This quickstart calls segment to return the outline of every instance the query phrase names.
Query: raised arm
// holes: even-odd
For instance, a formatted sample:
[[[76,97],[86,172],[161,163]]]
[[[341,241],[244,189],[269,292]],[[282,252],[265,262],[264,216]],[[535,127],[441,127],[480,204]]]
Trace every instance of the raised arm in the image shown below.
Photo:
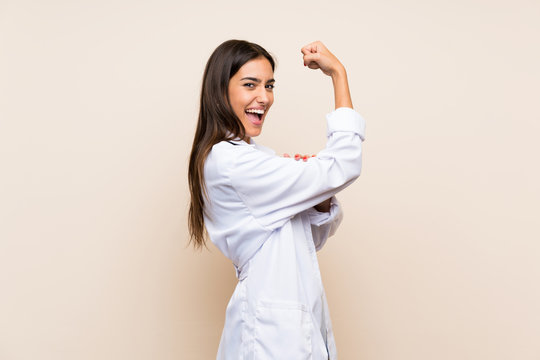
[[[314,70],[319,69],[325,74],[331,77],[334,89],[335,108],[346,107],[353,108],[352,102],[350,94],[347,76],[345,68],[337,58],[325,46],[322,42],[317,41],[304,46],[301,50],[303,55],[304,65]],[[329,212],[331,203],[329,198],[314,207],[316,210],[322,212]]]
[[[301,50],[303,55],[304,65],[312,69],[320,69],[325,74],[331,77],[333,82],[335,103],[335,108],[346,107],[353,108],[352,102],[350,94],[347,76],[345,68],[341,63],[325,46],[322,42],[317,41],[304,46]]]

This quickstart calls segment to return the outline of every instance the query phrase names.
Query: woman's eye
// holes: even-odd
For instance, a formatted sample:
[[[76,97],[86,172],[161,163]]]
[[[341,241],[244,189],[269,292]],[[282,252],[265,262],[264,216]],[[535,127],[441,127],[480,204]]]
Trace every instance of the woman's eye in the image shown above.
[[[267,87],[265,88],[272,90],[276,87],[275,86],[274,84],[269,84],[265,86]]]
[[[247,83],[243,85],[246,87],[251,88],[255,87],[255,84],[251,83]]]

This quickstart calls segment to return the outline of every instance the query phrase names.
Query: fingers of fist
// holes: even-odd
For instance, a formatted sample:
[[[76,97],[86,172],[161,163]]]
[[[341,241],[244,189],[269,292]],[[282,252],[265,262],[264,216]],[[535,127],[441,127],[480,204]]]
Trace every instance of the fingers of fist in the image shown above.
[[[324,50],[326,50],[326,48],[323,43],[319,41],[315,41],[305,46],[301,49],[301,52],[305,55],[311,53],[318,53]]]
[[[308,53],[303,56],[304,64],[304,66],[307,66],[313,69],[315,69],[319,68],[318,62],[321,58],[321,54],[319,53]]]
[[[295,154],[294,156],[294,160],[299,161],[301,160],[305,162],[309,160],[308,159],[312,157],[316,157],[316,155],[307,155]],[[284,156],[282,157],[286,158],[290,158],[292,157],[288,154],[286,153],[282,155]]]
[[[304,46],[301,50],[303,57],[304,66],[306,66],[312,69],[320,69],[327,75],[332,75],[341,65],[339,61],[325,46],[321,41],[317,41]]]
[[[305,46],[301,49],[302,55],[303,53],[304,66],[308,66],[311,68],[316,69],[320,67],[316,64],[321,58],[321,51],[323,47],[322,43],[318,42],[311,43]]]

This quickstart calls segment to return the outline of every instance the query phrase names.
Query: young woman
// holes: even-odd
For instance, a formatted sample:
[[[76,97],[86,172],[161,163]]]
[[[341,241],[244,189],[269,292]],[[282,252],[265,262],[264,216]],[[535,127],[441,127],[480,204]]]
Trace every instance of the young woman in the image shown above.
[[[204,74],[200,104],[200,112],[189,165],[189,180],[191,195],[189,222],[191,240],[197,248],[205,245],[205,227],[211,240],[233,264],[239,281],[227,307],[225,323],[217,355],[218,359],[271,360],[336,359],[336,349],[316,254],[335,231],[342,217],[339,205],[334,195],[349,185],[361,174],[361,145],[364,138],[365,121],[352,107],[345,68],[321,42],[314,42],[302,48],[304,65],[312,69],[319,69],[333,81],[336,110],[326,115],[328,128],[326,148],[305,162],[278,156],[269,149],[255,143],[252,138],[259,135],[273,101],[274,75],[274,59],[260,45],[232,39],[220,45],[209,58]]]

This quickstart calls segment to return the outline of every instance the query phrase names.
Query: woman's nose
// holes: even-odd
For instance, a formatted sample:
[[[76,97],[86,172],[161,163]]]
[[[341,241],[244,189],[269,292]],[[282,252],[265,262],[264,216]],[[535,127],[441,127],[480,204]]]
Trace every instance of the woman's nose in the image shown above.
[[[269,99],[267,92],[267,91],[264,87],[262,90],[261,89],[257,95],[257,101],[260,103],[264,103],[264,104],[268,103]]]

